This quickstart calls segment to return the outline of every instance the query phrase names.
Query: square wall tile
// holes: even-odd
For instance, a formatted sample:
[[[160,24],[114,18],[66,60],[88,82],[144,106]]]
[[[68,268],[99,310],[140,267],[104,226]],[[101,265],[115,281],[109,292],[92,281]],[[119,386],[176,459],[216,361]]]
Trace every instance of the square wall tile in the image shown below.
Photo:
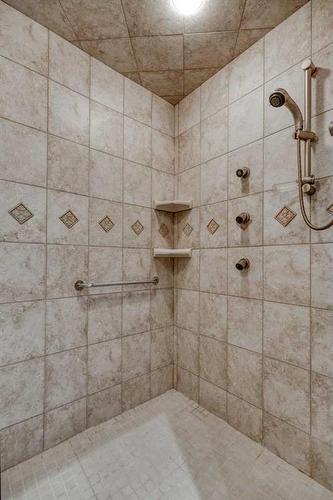
[[[249,247],[245,248],[228,248],[228,293],[235,296],[251,298],[261,299],[263,294],[262,258],[262,249],[258,247]],[[235,266],[238,261],[243,258],[247,258],[250,262],[250,266],[249,269],[240,272]]]
[[[106,65],[94,58],[91,58],[91,99],[107,106],[120,113],[123,113],[124,93],[124,77]]]
[[[200,405],[207,409],[209,411],[221,418],[226,420],[227,395],[226,391],[206,381],[207,380],[200,379],[199,400]]]
[[[122,377],[124,381],[149,372],[150,368],[150,356],[151,334],[147,332],[135,335],[127,336],[122,339]]]
[[[227,337],[227,296],[200,292],[200,333],[221,341],[226,341]]]
[[[210,78],[203,83],[201,87],[201,115],[202,119],[203,119],[213,114],[218,110],[228,105],[228,88],[229,70],[229,66],[226,66]]]
[[[200,88],[198,88],[179,102],[179,134],[181,134],[192,127],[200,122]]]
[[[150,399],[150,376],[151,375],[148,374],[126,381],[122,384],[122,410],[125,411],[135,407],[141,404]]]
[[[88,421],[87,422],[88,427],[95,426],[116,416],[121,413],[121,386],[120,384],[91,395],[87,399],[87,403],[88,407],[87,414]]]
[[[166,134],[163,134],[156,130],[152,130],[152,167],[158,170],[164,171],[173,174],[175,167],[175,156],[174,139]]]
[[[262,302],[258,300],[252,299],[233,297],[228,297],[228,342],[236,346],[260,353],[262,352],[262,319],[263,317]]]
[[[89,246],[89,281],[98,283],[105,282],[122,281],[122,249],[113,247],[95,247]],[[91,294],[108,293],[120,292],[121,288],[120,286],[113,286],[111,287],[105,287],[90,290]]]
[[[92,148],[115,156],[122,157],[123,155],[124,142],[123,119],[123,115],[101,104],[91,101],[90,106],[90,144]]]
[[[164,172],[157,171],[152,169],[152,200],[158,200],[162,201],[167,200],[174,199],[174,186],[175,180],[174,175]]]
[[[150,207],[151,205],[151,168],[135,163],[127,161],[124,161],[124,202],[126,203]]]
[[[182,212],[175,214],[175,242],[177,248],[198,248],[200,245],[200,228],[199,213],[199,209],[194,209]]]
[[[175,284],[176,287],[186,289],[199,290],[199,277],[200,255],[200,250],[192,250],[192,254],[191,258],[183,258],[177,259],[174,265],[175,274],[174,272]]]
[[[123,212],[123,222],[124,244],[125,247],[138,247],[147,248],[151,247],[151,211],[150,209],[132,205],[124,205]]]
[[[258,88],[230,105],[229,110],[229,145],[230,151],[240,147],[260,139],[263,135],[263,88]]]
[[[81,398],[86,395],[87,373],[87,347],[83,347],[50,355],[46,357],[45,374],[45,399],[46,411],[62,405]]]
[[[333,244],[319,244],[317,245],[312,245],[311,250],[311,302],[314,307],[319,307],[329,309],[333,309],[333,285],[331,277],[332,277],[333,259]]]
[[[89,297],[88,318],[88,343],[91,344],[102,341],[110,340],[121,336],[121,332],[122,298],[121,294],[110,294],[112,295],[98,296],[93,296]]]
[[[86,426],[86,399],[82,399],[71,403],[67,404],[59,408],[52,410],[45,415],[45,450],[54,446],[85,430]]]
[[[172,364],[158,369],[151,372],[151,397],[153,398],[164,393],[169,390],[174,388],[173,379],[173,372],[174,368]]]
[[[325,0],[313,0],[312,5],[312,48],[314,52],[318,50],[327,45],[333,41],[333,37],[330,28],[332,24],[333,14],[333,8],[330,2],[326,2]]]
[[[200,205],[200,166],[197,166],[179,174],[176,178],[176,195],[177,199],[186,200],[192,201],[194,207]]]
[[[122,347],[121,338],[88,346],[88,390],[89,394],[99,391],[120,383],[121,379]]]
[[[333,109],[317,116],[313,118],[313,128],[320,139],[314,151],[313,147],[313,170],[318,178],[332,175],[332,170],[330,164],[330,160],[332,157],[333,146],[331,136],[328,132],[328,128],[330,123],[333,119]],[[318,197],[319,199],[319,192]]]
[[[312,477],[321,484],[328,488],[332,490],[333,486],[333,447],[326,444],[316,439],[312,438],[311,441],[312,468]]]
[[[126,78],[124,81],[125,85],[124,86],[125,91],[124,104],[124,114],[147,125],[151,126],[152,114],[152,93],[145,88],[130,80]]]
[[[200,291],[203,291],[215,293],[227,293],[227,249],[208,249],[206,250],[200,250]]]
[[[256,194],[228,201],[228,244],[233,247],[238,246],[254,246],[262,244],[262,231],[263,219],[262,208],[262,194]],[[236,218],[240,216],[244,217],[244,214],[247,214],[249,218],[249,222],[245,224],[241,224],[237,223]]]
[[[316,373],[312,372],[311,379],[311,432],[314,437],[332,446],[333,444],[333,423],[332,419],[333,403],[333,379]]]
[[[151,292],[151,329],[172,325],[174,321],[174,293],[173,289],[164,289],[160,290],[152,289]]]
[[[179,171],[182,171],[192,167],[200,164],[200,125],[196,125],[179,136],[179,148],[178,167]]]
[[[40,358],[8,366],[0,369],[0,387],[1,391],[0,410],[0,429],[14,424],[40,414],[43,412],[44,376],[44,360]]]
[[[225,342],[221,342],[215,339],[200,335],[200,377],[224,389],[227,389],[227,345]]]
[[[157,130],[173,137],[175,130],[175,112],[174,108],[171,104],[166,102],[165,100],[154,94],[153,93],[152,106],[152,127]]]
[[[151,128],[127,117],[125,117],[124,122],[124,158],[144,165],[151,166],[151,151],[152,145]]]
[[[72,244],[83,245],[88,244],[88,197],[51,190],[48,191],[48,230],[47,235],[49,244]]]
[[[151,250],[149,249],[123,248],[123,277],[125,281],[138,280],[143,280],[150,279],[153,275],[151,272]],[[126,291],[149,289],[148,290],[152,288],[151,284],[140,284],[138,285],[130,285],[126,286]]]
[[[310,375],[308,371],[273,359],[264,358],[264,408],[271,414],[281,419],[305,432],[309,433],[310,429]]]
[[[90,154],[91,162],[90,167],[89,184],[90,182],[89,191],[91,196],[120,202],[122,201],[123,173],[123,163],[122,159],[97,151],[90,150]]]
[[[317,225],[325,225],[330,219],[333,220],[332,210],[333,188],[333,176],[324,179],[320,179],[317,183],[317,190],[311,201],[311,221]],[[320,243],[333,242],[333,225],[329,229],[322,231],[313,231],[311,239],[311,243]],[[307,213],[309,213],[308,209]]]
[[[151,336],[151,370],[154,370],[160,367],[163,367],[172,363],[173,363],[174,352],[174,337],[173,326],[159,329],[152,331]]]
[[[283,197],[287,197],[289,193],[294,191],[297,175],[296,164],[296,144],[293,138],[294,127],[290,127],[270,135],[264,139],[264,164],[265,168],[264,181],[264,189],[268,190],[272,189],[277,196]],[[292,186],[286,186],[287,183],[292,183]],[[274,110],[277,112],[281,108]],[[277,121],[279,116],[275,116]]]
[[[311,308],[311,365],[312,369],[316,372],[333,378],[333,362],[332,337],[333,311]]]
[[[227,156],[225,155],[209,161],[201,166],[201,204],[210,204],[222,201],[227,199],[227,195],[228,183],[227,184],[228,173]]]
[[[303,368],[310,369],[310,309],[306,307],[268,302],[264,301],[264,351],[265,355],[294,364]]]
[[[88,248],[80,246],[49,245],[47,251],[48,255],[47,266],[47,297],[60,297],[77,295],[78,293],[74,288],[75,282],[80,279],[84,281],[88,280]]]
[[[199,375],[199,339],[198,335],[191,332],[185,329],[177,328],[175,334],[176,332],[177,357],[176,359],[177,365],[189,371],[194,374]]]
[[[185,290],[180,290],[180,289],[176,291],[176,318],[176,322],[177,326],[196,332],[198,332],[199,322],[199,292],[195,291]]]
[[[224,154],[228,151],[228,109],[224,108],[213,115],[209,116],[201,122],[201,161],[204,162]]]
[[[282,246],[268,246],[264,248],[264,295],[266,300],[303,305],[309,305],[310,301],[310,277],[309,273],[310,265],[310,251],[308,246],[304,245],[296,245]]]
[[[228,347],[228,391],[236,396],[240,397],[246,401],[254,405],[258,408],[262,408],[262,356],[257,353],[236,347],[229,344]]]
[[[3,283],[0,295],[0,302],[9,302],[21,300],[31,300],[44,298],[45,294],[45,245],[40,244],[6,243],[0,243],[0,274],[2,277]]]
[[[262,438],[262,410],[237,397],[230,393],[227,394],[228,414],[228,423],[241,432],[255,441],[261,442]]]
[[[174,217],[172,213],[162,212],[164,211],[153,210],[151,216],[152,214],[152,240],[154,247],[159,248],[174,248]]]
[[[150,291],[138,291],[134,292],[125,293],[123,299],[123,335],[127,335],[144,332],[150,329]]]
[[[89,146],[89,100],[85,97],[61,85],[50,80],[49,83],[49,112],[48,116],[50,133],[63,138],[68,139],[86,146]]]
[[[200,244],[202,248],[219,247],[227,247],[227,202],[223,202],[205,206],[200,208]]]
[[[317,67],[316,80],[316,85],[313,86],[313,114],[315,115],[332,109],[333,99],[333,83],[332,78],[328,78],[328,74],[332,75],[333,65],[333,45],[331,44],[314,54],[313,55],[313,64]],[[333,43],[333,36],[331,40]]]
[[[177,370],[177,390],[182,393],[190,399],[194,401],[198,401],[199,393],[199,386],[198,382],[199,382],[198,376],[194,375],[191,373],[178,367]]]
[[[122,233],[123,229],[122,218],[122,205],[119,203],[114,203],[107,200],[103,200],[91,197],[89,200],[89,241],[90,245],[111,246],[122,246]]]
[[[236,198],[263,191],[263,140],[258,141],[253,143],[239,149],[229,154],[228,159],[228,199]],[[244,179],[240,179],[236,174],[237,169],[247,167],[250,171],[250,175]]]
[[[229,101],[230,103],[236,100],[263,84],[264,56],[264,47],[263,38],[253,45],[237,58],[230,63],[229,92]]]

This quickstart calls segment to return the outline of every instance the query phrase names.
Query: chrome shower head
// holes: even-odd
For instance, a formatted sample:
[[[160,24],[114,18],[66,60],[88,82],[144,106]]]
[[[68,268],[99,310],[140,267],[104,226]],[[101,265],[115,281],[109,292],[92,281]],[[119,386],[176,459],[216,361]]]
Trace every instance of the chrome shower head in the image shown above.
[[[303,117],[299,107],[296,103],[290,96],[286,90],[282,88],[277,88],[269,97],[269,101],[271,105],[276,108],[280,107],[284,105],[287,107],[292,114],[294,118],[296,131],[303,130]]]

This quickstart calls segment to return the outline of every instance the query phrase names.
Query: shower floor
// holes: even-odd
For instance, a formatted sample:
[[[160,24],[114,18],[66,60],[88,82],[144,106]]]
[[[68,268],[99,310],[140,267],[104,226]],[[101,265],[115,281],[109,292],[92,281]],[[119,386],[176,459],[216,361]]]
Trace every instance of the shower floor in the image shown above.
[[[223,421],[177,392],[173,390],[96,427],[91,428],[54,448],[2,473],[2,500],[16,499],[33,500],[69,499],[74,500],[128,500],[132,499],[161,500],[333,500],[333,494],[253,441],[239,433]]]

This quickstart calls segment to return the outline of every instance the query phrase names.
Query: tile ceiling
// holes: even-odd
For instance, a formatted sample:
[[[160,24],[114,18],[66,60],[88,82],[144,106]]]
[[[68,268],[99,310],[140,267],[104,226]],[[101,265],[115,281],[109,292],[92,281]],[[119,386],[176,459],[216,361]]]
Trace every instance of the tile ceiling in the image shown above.
[[[195,16],[183,17],[171,6],[171,0],[4,0],[9,4],[73,43],[119,72],[136,81],[172,103],[176,103],[278,24],[307,2],[309,0],[204,0],[203,6]]]

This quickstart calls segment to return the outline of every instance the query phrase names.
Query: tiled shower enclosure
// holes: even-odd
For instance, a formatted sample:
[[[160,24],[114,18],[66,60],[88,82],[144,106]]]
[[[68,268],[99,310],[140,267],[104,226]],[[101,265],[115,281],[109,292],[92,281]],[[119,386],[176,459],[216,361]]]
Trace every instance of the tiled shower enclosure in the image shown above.
[[[307,203],[313,222],[322,224],[333,214],[333,140],[327,127],[333,119],[333,2],[312,0],[181,101],[176,108],[5,4],[0,2],[0,279],[0,410],[1,466],[3,470],[150,399],[173,387],[333,491],[333,229],[318,233],[308,230],[302,219],[297,196],[296,157],[292,118],[286,109],[269,107],[268,96],[276,87],[284,87],[303,108],[303,60],[310,57],[319,69],[314,81],[313,128],[320,139],[313,149],[313,171],[319,179],[318,191]],[[114,281],[150,278],[159,275],[159,286],[146,285],[78,292],[74,288],[75,281]],[[193,208],[175,215],[153,210],[153,201],[176,199],[193,201]],[[153,248],[192,248],[191,259],[153,259]],[[240,258],[249,258],[250,268],[243,274],[234,267]],[[241,181],[234,173],[240,167],[250,168],[250,177]],[[241,213],[250,213],[250,222],[240,227],[234,219]]]

